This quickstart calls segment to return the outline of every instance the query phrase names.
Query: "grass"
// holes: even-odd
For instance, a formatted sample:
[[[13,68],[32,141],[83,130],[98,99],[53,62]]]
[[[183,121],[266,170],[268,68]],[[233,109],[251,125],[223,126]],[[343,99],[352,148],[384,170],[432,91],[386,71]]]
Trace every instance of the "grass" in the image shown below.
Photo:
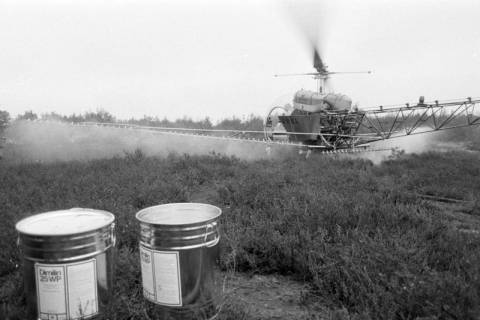
[[[311,289],[305,299],[339,310],[332,316],[337,319],[477,319],[480,312],[480,240],[477,235],[461,233],[450,225],[437,208],[417,197],[416,193],[429,194],[467,200],[478,200],[480,192],[480,160],[478,154],[454,152],[403,156],[374,166],[370,161],[313,156],[306,160],[292,156],[276,160],[244,161],[218,155],[199,156],[173,155],[163,158],[146,157],[138,151],[122,157],[84,162],[64,162],[45,164],[0,165],[0,212],[3,222],[0,226],[0,284],[0,319],[24,319],[24,303],[20,270],[20,256],[15,244],[15,221],[37,212],[74,207],[88,207],[106,210],[116,214],[118,247],[113,319],[145,319],[139,269],[137,225],[133,215],[141,208],[161,203],[191,201],[203,190],[211,190],[209,202],[222,208],[221,267],[225,269],[264,274],[275,273],[291,276],[309,282]],[[241,307],[230,300],[220,318],[227,319],[250,318]]]

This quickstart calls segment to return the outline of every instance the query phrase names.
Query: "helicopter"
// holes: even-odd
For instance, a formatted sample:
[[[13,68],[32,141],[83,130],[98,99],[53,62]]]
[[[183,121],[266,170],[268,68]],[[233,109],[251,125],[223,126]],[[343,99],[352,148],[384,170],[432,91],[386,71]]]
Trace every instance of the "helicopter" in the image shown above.
[[[300,143],[310,150],[313,149],[330,151],[335,150],[367,148],[373,142],[399,137],[468,126],[479,125],[480,119],[475,110],[480,100],[470,98],[440,102],[436,100],[428,103],[422,95],[417,103],[386,107],[380,106],[376,108],[360,110],[357,105],[352,105],[352,99],[344,94],[329,92],[325,92],[325,84],[331,75],[338,74],[365,73],[370,75],[371,71],[340,72],[330,72],[320,56],[319,52],[314,46],[313,55],[313,66],[316,72],[293,74],[280,74],[274,76],[312,76],[317,82],[317,91],[306,90],[302,89],[296,92],[293,98],[293,106],[275,106],[269,110],[264,122],[264,133],[266,141],[276,141],[280,140]]]

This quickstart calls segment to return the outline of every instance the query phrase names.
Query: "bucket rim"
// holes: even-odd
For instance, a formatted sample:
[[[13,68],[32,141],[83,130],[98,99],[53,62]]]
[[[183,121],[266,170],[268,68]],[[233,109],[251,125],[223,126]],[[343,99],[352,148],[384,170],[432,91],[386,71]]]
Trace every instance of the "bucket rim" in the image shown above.
[[[73,208],[69,209],[63,209],[43,212],[26,217],[17,222],[15,225],[17,232],[23,235],[36,236],[46,236],[50,237],[61,236],[76,235],[90,232],[101,229],[115,222],[115,217],[112,213],[104,210],[85,208]],[[53,218],[60,216],[79,214],[88,213],[100,215],[106,217],[105,221],[96,225],[86,228],[75,230],[48,232],[36,230],[29,230],[28,228],[33,223],[38,222],[46,218]]]
[[[191,202],[178,202],[176,203],[171,203],[161,204],[144,208],[137,212],[135,216],[138,221],[142,223],[153,225],[178,226],[194,225],[208,222],[209,221],[214,220],[221,216],[222,210],[217,206],[205,203]],[[179,211],[183,210],[203,208],[207,208],[210,212],[208,218],[185,222],[175,221],[157,221],[144,217],[149,213],[155,210],[168,210],[173,208]]]

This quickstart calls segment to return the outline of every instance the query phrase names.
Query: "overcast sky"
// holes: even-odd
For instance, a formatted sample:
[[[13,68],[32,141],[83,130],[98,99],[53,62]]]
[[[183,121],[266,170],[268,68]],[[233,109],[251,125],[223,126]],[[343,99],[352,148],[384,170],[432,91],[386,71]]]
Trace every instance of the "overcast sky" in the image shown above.
[[[289,3],[273,1],[57,1],[0,1],[0,108],[14,115],[30,109],[38,113],[54,111],[63,114],[80,113],[101,108],[122,119],[146,115],[172,119],[188,116],[198,120],[207,116],[215,120],[235,115],[239,117],[250,114],[264,115],[272,105],[289,102],[297,89],[315,89],[315,81],[308,77],[273,78],[275,73],[312,72],[312,55],[305,36],[294,22],[291,6],[312,8],[311,4],[296,1]],[[318,36],[329,71],[373,70],[373,75],[336,76],[333,81],[335,91],[347,94],[363,108],[416,101],[423,94],[428,101],[480,96],[480,1],[396,0],[339,0],[325,3],[312,9],[315,24],[321,30]]]

